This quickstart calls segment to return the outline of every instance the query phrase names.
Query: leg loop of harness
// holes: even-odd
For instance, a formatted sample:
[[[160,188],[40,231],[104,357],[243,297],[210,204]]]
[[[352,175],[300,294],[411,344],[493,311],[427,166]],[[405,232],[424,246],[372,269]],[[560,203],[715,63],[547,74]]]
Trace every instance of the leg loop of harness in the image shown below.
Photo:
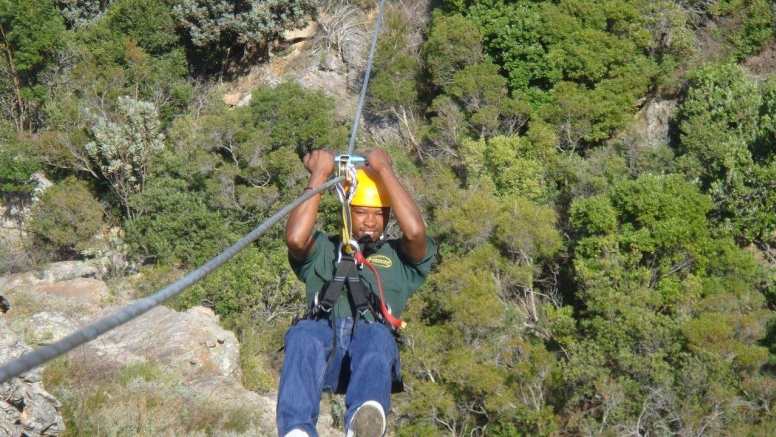
[[[397,343],[402,343],[399,330],[402,322],[392,318],[387,306],[381,300],[381,296],[366,286],[361,279],[359,273],[359,265],[369,265],[374,272],[373,268],[364,258],[358,249],[353,255],[339,253],[339,261],[332,279],[321,289],[311,307],[304,316],[304,318],[314,320],[329,319],[332,323],[332,331],[336,330],[333,323],[335,318],[332,312],[346,283],[356,310],[353,315],[354,323],[351,336],[356,336],[358,323],[362,320],[366,320],[365,315],[367,311],[371,312],[376,322],[385,325],[393,335]],[[327,366],[331,361],[334,355],[334,348],[331,355],[327,360]],[[336,333],[333,332],[333,342],[336,349]],[[296,324],[301,319],[297,317],[293,320],[292,325]]]

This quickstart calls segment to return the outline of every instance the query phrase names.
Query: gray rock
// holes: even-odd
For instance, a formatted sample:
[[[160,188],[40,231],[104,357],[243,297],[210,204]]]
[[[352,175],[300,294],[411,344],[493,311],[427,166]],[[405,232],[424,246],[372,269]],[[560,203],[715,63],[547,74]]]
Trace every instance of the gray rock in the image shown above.
[[[233,332],[220,328],[217,318],[210,309],[202,307],[194,307],[185,312],[179,312],[163,307],[156,307],[131,321],[114,329],[85,345],[92,353],[86,354],[79,352],[71,353],[71,358],[94,355],[98,359],[110,362],[119,367],[137,360],[153,362],[166,365],[188,380],[219,376],[229,377],[239,382],[241,375],[239,356],[239,345]],[[119,308],[110,308],[93,314],[80,320],[82,325],[90,324],[113,314]]]
[[[644,125],[646,140],[646,144],[651,147],[668,144],[669,138],[669,124],[677,109],[677,102],[674,100],[666,100],[664,101],[652,101],[646,110]]]
[[[366,32],[355,29],[348,33],[341,43],[340,50],[343,61],[347,67],[347,83],[349,91],[359,93],[363,82],[364,69],[365,70],[369,44],[368,38]]]
[[[76,279],[66,280],[59,282],[31,287],[30,290],[64,298],[82,298],[95,303],[99,303],[104,299],[110,296],[110,291],[107,285],[101,280],[85,278],[78,278]]]
[[[56,342],[78,330],[80,326],[77,321],[62,312],[55,311],[49,312],[41,312],[35,314],[19,323],[24,326],[24,334],[27,341],[42,345]]]
[[[49,264],[43,273],[42,278],[43,282],[50,284],[61,281],[79,278],[95,278],[100,270],[95,266],[83,261],[64,261]]]
[[[95,278],[100,270],[95,266],[82,261],[63,261],[49,264],[42,272],[25,272],[0,278],[0,291],[6,290],[20,286],[43,285],[50,285],[61,281],[78,279],[79,278]]]
[[[64,422],[60,412],[62,405],[44,389],[42,382],[42,368],[38,367],[11,379],[0,385],[0,435],[9,436],[57,436],[62,434],[65,430]],[[0,317],[0,362],[5,363],[33,350],[7,327],[4,317]]]

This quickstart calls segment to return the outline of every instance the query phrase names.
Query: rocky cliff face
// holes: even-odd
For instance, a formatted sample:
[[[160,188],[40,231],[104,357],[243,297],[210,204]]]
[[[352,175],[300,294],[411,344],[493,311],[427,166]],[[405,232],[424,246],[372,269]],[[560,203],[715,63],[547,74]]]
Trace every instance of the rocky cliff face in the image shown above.
[[[42,369],[38,368],[24,373],[0,385],[0,435],[7,436],[57,436],[62,434],[65,430],[64,422],[60,412],[62,407],[61,403],[45,390],[42,383]],[[0,319],[0,363],[4,363],[16,358],[32,350],[20,337],[8,328],[4,313],[11,308],[6,300]]]
[[[241,386],[240,346],[235,334],[219,326],[217,316],[208,308],[194,307],[182,313],[163,307],[156,307],[146,313],[71,351],[66,355],[67,365],[81,370],[82,380],[68,382],[86,388],[113,379],[129,366],[147,363],[163,368],[166,375],[175,381],[175,396],[154,391],[169,391],[169,387],[155,387],[153,381],[137,381],[132,388],[138,397],[158,397],[162,399],[185,400],[177,408],[195,411],[207,411],[209,415],[228,417],[233,421],[246,421],[240,426],[245,432],[234,435],[266,436],[275,434],[275,394],[260,395]],[[31,272],[0,278],[0,307],[9,308],[0,318],[0,365],[33,350],[23,339],[36,346],[53,343],[82,328],[114,313],[132,302],[118,302],[104,282],[93,277],[97,270],[82,262],[53,263],[43,272]],[[43,388],[43,368],[35,368],[0,386],[0,436],[58,436],[66,430],[61,413],[63,404]],[[343,432],[333,425],[334,419],[323,410],[318,429],[323,437],[340,436]],[[200,435],[177,429],[172,435]],[[109,419],[121,422],[121,416]],[[123,413],[111,412],[114,416]]]

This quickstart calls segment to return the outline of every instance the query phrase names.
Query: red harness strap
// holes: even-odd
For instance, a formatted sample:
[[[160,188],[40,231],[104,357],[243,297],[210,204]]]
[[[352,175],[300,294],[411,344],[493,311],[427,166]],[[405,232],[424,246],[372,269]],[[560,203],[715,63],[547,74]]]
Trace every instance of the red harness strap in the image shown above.
[[[356,262],[367,266],[374,274],[376,278],[378,291],[380,300],[380,310],[385,320],[397,329],[407,326],[404,322],[392,316],[386,306],[380,277],[374,266],[363,256],[362,252],[358,251],[354,255]]]

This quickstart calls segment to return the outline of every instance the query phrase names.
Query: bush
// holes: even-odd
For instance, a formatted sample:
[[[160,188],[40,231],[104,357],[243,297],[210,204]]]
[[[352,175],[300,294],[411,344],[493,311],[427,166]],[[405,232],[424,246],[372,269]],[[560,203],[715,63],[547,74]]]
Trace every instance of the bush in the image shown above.
[[[226,223],[218,213],[207,208],[199,193],[188,191],[183,180],[164,177],[149,181],[144,192],[133,195],[130,201],[130,207],[138,211],[138,216],[135,220],[126,222],[126,239],[131,249],[131,255],[140,258],[156,258],[163,263],[180,264],[186,266],[198,266],[204,263],[230,245],[232,238]]]
[[[13,245],[6,244],[8,239],[0,240],[0,276],[3,276],[30,270],[34,267],[34,261],[30,253],[23,248],[17,245]]]
[[[92,195],[86,182],[77,179],[72,176],[49,188],[40,197],[38,201],[32,208],[28,228],[30,237],[37,248],[59,253],[62,257],[71,257],[76,255],[78,251],[88,248],[93,242],[96,235],[101,229],[103,215],[100,204]]]

